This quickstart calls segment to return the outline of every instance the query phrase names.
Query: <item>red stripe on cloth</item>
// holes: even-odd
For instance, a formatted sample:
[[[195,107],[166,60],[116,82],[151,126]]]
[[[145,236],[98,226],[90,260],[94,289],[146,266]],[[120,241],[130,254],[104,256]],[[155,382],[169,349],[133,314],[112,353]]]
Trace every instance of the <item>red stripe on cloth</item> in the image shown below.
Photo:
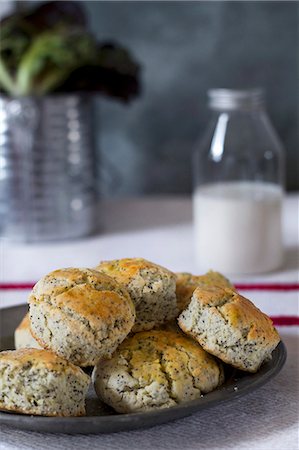
[[[272,320],[274,325],[279,326],[299,326],[299,317],[293,316],[272,316],[271,319]]]
[[[282,291],[299,290],[299,283],[285,283],[283,284],[236,284],[235,287],[240,290],[257,290],[276,291]]]
[[[278,291],[282,291],[299,290],[299,283],[264,284],[245,284],[241,283],[241,284],[237,283],[235,288],[242,290],[255,290]],[[28,282],[20,283],[14,282],[6,283],[2,282],[4,283],[0,283],[0,290],[27,290],[32,289],[35,284],[34,282]]]
[[[0,283],[0,290],[28,290],[32,289],[35,284],[36,283],[30,282],[26,283]]]

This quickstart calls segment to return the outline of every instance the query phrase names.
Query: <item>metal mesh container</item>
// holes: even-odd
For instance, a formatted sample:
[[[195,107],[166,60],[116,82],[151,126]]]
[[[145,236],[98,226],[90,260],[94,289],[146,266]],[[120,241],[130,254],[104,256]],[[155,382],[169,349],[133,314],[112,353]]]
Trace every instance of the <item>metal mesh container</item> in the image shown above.
[[[92,101],[89,96],[73,95],[58,95],[38,98],[26,98],[12,99],[0,95],[0,234],[2,238],[31,242],[74,238],[87,235],[97,228],[96,217],[97,191],[96,186],[96,157],[93,137],[92,116]]]

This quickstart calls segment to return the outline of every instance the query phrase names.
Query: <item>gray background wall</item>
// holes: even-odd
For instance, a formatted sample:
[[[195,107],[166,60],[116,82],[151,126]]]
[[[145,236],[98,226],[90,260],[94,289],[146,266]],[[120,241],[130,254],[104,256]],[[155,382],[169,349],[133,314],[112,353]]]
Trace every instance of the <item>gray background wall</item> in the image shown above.
[[[209,115],[206,105],[206,90],[211,87],[224,87],[239,88],[260,86],[266,89],[268,111],[273,123],[285,146],[287,154],[287,185],[289,189],[299,188],[298,171],[298,67],[297,63],[298,47],[298,3],[285,1],[242,2],[90,2],[85,2],[93,29],[101,39],[115,40],[129,48],[142,65],[143,95],[128,106],[106,99],[100,99],[100,112],[97,117],[99,129],[98,136],[99,149],[101,156],[102,188],[105,195],[159,194],[164,193],[185,193],[191,191],[191,154],[194,143],[206,127]]]

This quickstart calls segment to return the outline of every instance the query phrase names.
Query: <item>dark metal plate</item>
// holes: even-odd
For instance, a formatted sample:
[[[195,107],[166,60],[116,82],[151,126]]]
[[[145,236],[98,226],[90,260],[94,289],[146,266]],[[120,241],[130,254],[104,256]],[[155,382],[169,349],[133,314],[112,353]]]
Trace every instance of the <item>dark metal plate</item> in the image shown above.
[[[83,417],[55,418],[0,412],[0,423],[9,425],[19,429],[58,433],[81,434],[96,433],[108,433],[149,427],[184,417],[219,404],[236,399],[257,389],[279,373],[286,360],[286,350],[282,341],[273,353],[271,361],[263,365],[257,374],[248,374],[238,371],[231,372],[225,384],[218,389],[198,399],[175,407],[142,413],[126,414],[118,414],[97,399],[92,387],[89,391],[86,404],[87,415]],[[13,349],[13,334],[14,330],[26,312],[26,305],[0,310],[0,338],[1,350],[8,349]]]

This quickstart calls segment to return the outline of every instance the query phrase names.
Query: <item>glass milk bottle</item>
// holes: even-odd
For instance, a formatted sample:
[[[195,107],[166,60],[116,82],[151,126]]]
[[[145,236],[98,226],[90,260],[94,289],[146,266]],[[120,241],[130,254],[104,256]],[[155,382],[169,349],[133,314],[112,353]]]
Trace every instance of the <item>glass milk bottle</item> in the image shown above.
[[[283,194],[284,162],[283,149],[265,111],[263,92],[259,90],[240,91],[223,89],[213,89],[208,92],[209,106],[213,113],[210,125],[194,155],[194,166],[195,174],[193,198],[194,216],[195,250],[199,270],[204,271],[213,269],[229,274],[250,274],[265,272],[279,268],[283,261],[283,251],[281,218]]]

